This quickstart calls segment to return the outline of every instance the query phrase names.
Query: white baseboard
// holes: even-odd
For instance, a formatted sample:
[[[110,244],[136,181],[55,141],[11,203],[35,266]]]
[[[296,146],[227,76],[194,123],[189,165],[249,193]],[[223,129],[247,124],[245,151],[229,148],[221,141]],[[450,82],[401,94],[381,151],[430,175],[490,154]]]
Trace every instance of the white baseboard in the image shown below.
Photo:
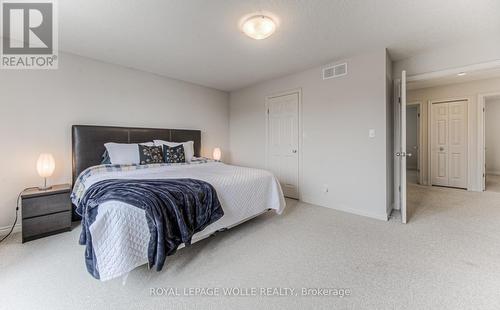
[[[398,207],[400,206],[397,206],[395,202],[392,202],[391,206],[391,210],[390,210],[392,214],[392,211],[401,209]]]
[[[12,227],[13,226],[7,226],[5,227],[0,227],[0,237],[3,236],[7,235]],[[21,232],[21,223],[17,223],[14,227],[13,233]]]
[[[362,211],[345,206],[338,206],[340,205],[333,206],[321,205],[317,203],[313,202],[303,195],[301,201],[311,204],[336,210],[339,211],[345,212],[357,215],[371,218],[384,221],[388,221],[388,215],[384,213],[385,214],[380,214],[363,211]]]
[[[341,211],[357,215],[371,218],[384,221],[388,221],[388,215],[384,213],[385,214],[379,214],[363,211],[342,206],[338,207],[339,206],[333,207],[326,206],[326,207],[340,211]]]

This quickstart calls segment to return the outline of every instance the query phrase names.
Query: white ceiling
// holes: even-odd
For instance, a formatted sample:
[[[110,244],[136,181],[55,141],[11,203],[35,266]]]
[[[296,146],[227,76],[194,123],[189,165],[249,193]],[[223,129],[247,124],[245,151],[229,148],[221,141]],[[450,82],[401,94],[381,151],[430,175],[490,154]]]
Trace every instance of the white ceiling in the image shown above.
[[[487,79],[500,78],[500,67],[488,69],[472,71],[467,71],[465,76],[459,76],[455,73],[442,76],[434,78],[430,78],[419,80],[411,81],[413,80],[408,81],[407,86],[407,90],[414,90],[433,87],[456,84],[474,81]]]
[[[65,0],[59,2],[59,45],[61,50],[111,63],[122,65],[227,91],[235,90],[260,81],[284,75],[325,63],[368,49],[388,47],[393,60],[402,59],[436,47],[474,39],[500,36],[500,1],[496,0],[274,0],[188,0]],[[280,26],[275,34],[266,40],[257,41],[244,36],[238,29],[239,19],[245,15],[260,10],[272,12],[279,17]]]

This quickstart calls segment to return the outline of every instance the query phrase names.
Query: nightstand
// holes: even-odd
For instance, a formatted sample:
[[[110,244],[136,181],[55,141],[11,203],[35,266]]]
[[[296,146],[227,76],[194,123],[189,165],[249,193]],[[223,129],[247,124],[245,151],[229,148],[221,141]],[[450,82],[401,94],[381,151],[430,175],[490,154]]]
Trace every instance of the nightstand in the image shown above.
[[[30,189],[23,192],[21,196],[22,200],[22,243],[47,236],[71,230],[71,215],[72,205],[70,200],[71,186],[67,184],[55,185],[49,190]]]

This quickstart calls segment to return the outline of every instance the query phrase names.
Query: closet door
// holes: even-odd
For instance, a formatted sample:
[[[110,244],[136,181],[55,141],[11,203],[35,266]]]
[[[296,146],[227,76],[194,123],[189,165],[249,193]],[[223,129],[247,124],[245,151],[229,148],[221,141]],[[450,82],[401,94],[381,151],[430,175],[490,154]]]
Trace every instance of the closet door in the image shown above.
[[[449,174],[448,169],[449,163],[448,148],[448,132],[449,122],[448,103],[436,103],[432,105],[432,115],[431,160],[432,185],[445,186],[449,186]]]
[[[467,101],[448,102],[449,124],[449,186],[454,187],[463,188],[467,188],[467,109]]]
[[[450,102],[436,103],[432,104],[431,163],[431,167],[432,185],[467,188],[467,101],[454,101]]]
[[[271,97],[267,98],[268,114],[268,167],[274,174],[280,182],[284,195],[290,198],[299,199],[299,100],[299,92],[292,92],[294,93],[275,97]]]

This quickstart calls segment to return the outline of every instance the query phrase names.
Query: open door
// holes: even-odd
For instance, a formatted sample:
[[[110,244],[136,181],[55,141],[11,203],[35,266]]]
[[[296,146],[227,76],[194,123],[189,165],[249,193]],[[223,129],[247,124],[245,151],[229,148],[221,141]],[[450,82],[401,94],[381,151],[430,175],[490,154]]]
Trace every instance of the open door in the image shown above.
[[[413,155],[410,153],[406,153],[406,71],[402,71],[401,79],[395,80],[394,91],[395,97],[394,104],[395,120],[394,125],[395,141],[394,145],[395,147],[394,171],[395,175],[394,187],[395,199],[395,209],[399,209],[401,212],[402,222],[407,224],[408,218],[407,202],[406,163],[406,157]]]
[[[486,191],[487,176],[486,175],[486,142],[486,117],[485,110],[486,106],[484,98],[483,100],[480,100],[480,108],[482,112],[482,129],[481,127],[482,133],[482,139],[483,147],[481,157],[482,155],[482,162],[483,164],[481,168],[482,170],[482,191]]]

